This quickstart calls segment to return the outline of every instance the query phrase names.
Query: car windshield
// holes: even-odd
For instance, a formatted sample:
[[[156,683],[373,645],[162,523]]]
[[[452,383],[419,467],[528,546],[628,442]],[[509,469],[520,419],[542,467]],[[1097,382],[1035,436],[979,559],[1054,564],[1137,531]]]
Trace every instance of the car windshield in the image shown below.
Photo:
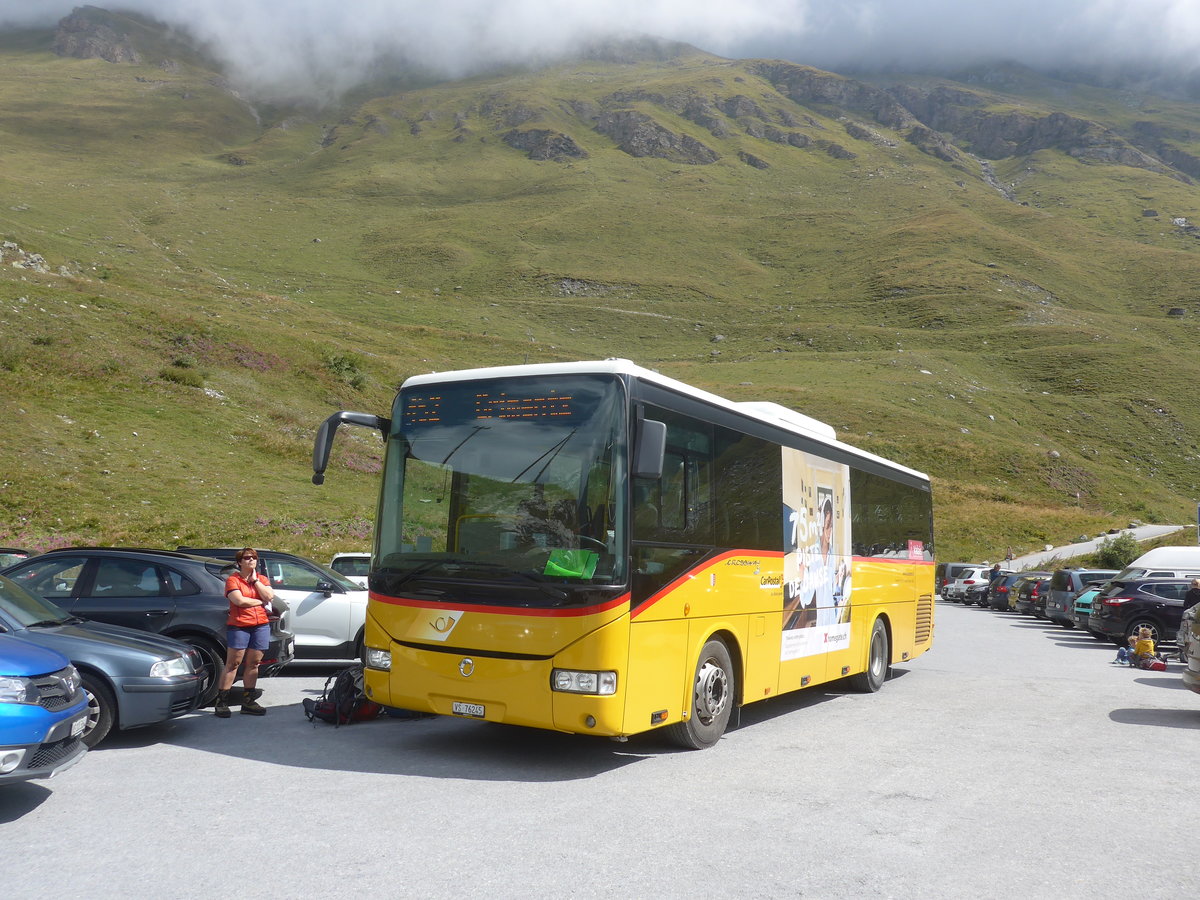
[[[72,621],[73,617],[66,611],[51,602],[35,596],[5,577],[0,576],[0,609],[24,628],[39,624],[57,624]]]
[[[376,573],[387,592],[413,590],[419,582],[436,583],[438,599],[467,603],[466,592],[450,590],[454,600],[445,596],[453,582],[509,586],[507,602],[526,605],[557,605],[574,602],[550,584],[617,584],[624,576],[623,485],[624,391],[620,380],[610,376],[536,376],[405,388],[397,399],[388,446],[377,529]]]

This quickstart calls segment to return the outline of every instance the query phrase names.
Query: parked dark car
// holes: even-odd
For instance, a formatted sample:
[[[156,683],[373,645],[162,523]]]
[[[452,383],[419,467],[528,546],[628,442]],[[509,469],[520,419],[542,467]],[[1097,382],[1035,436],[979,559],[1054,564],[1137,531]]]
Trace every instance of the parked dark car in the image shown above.
[[[115,727],[123,730],[153,724],[188,713],[196,708],[205,684],[202,658],[195,648],[172,639],[127,628],[82,620],[48,601],[31,594],[8,579],[0,575],[0,632],[17,636],[29,642],[56,651],[69,659],[79,673],[88,701],[88,718],[83,738],[88,747],[94,747]]]
[[[51,777],[77,763],[89,749],[82,739],[87,717],[87,701],[76,669],[60,654],[13,636],[0,634],[0,784]]]
[[[1092,612],[1088,620],[1090,630],[1111,640],[1119,646],[1126,645],[1129,636],[1144,626],[1149,627],[1156,646],[1163,641],[1175,641],[1181,622],[1184,596],[1190,587],[1190,579],[1131,579],[1111,581],[1093,600]]]
[[[361,659],[367,600],[367,589],[325,566],[304,557],[281,551],[259,549],[257,570],[267,577],[276,594],[290,608],[284,615],[288,630],[294,634],[296,657],[309,659]],[[237,548],[199,548],[185,547],[180,549],[186,552],[227,561],[232,566]]]
[[[1023,572],[1009,572],[996,579],[989,584],[988,595],[988,606],[994,610],[1010,610],[1009,594],[1013,584],[1022,577],[1031,573]]]
[[[35,554],[27,550],[19,548],[7,547],[0,547],[0,570],[15,563],[29,558]]]
[[[1041,588],[1052,576],[1051,572],[1025,572],[1010,588],[1010,605],[1017,612],[1023,614],[1030,614],[1041,617],[1037,609],[1038,602],[1041,597]]]
[[[222,561],[164,550],[109,548],[70,548],[50,551],[0,572],[27,590],[84,619],[161,634],[195,647],[201,653],[204,684],[200,705],[207,705],[215,697],[219,673],[224,667],[226,623],[229,605],[225,597]],[[293,636],[273,621],[270,645],[260,665],[260,675],[272,675],[294,657]]]
[[[1104,569],[1063,568],[1055,570],[1049,583],[1042,591],[1045,598],[1044,606],[1045,618],[1069,628],[1075,628],[1074,599],[1089,582],[1106,580],[1118,574],[1118,570]]]

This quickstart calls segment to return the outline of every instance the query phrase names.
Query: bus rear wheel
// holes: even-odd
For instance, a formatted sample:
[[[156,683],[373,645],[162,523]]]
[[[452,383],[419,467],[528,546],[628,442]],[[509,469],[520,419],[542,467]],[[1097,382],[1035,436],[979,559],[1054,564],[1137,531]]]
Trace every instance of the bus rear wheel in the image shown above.
[[[691,713],[687,720],[668,726],[668,732],[672,740],[681,746],[691,749],[705,749],[717,743],[728,725],[736,695],[736,682],[728,649],[721,640],[714,639],[707,642],[702,649],[695,670]]]
[[[873,626],[870,640],[868,664],[865,672],[850,677],[850,684],[854,690],[866,693],[878,692],[886,679],[890,663],[890,650],[886,627],[881,619],[876,619]]]

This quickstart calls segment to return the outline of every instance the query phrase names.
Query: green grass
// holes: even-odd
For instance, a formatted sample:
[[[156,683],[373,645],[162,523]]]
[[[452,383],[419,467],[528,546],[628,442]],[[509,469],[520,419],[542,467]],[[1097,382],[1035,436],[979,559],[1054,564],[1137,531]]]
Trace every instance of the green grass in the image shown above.
[[[320,555],[365,545],[382,449],[374,435],[342,430],[327,485],[309,484],[311,440],[318,422],[340,407],[385,413],[398,383],[412,373],[488,364],[623,356],[734,399],[773,399],[830,422],[844,439],[933,475],[939,556],[965,559],[1066,541],[1138,518],[1188,522],[1200,491],[1197,331],[1200,243],[1169,220],[1200,212],[1200,188],[1140,170],[1081,162],[1055,150],[994,164],[1025,205],[1005,200],[973,171],[938,162],[858,112],[848,115],[891,142],[854,141],[834,111],[799,108],[743,65],[695,54],[678,65],[587,63],[421,87],[328,110],[251,109],[216,86],[198,56],[174,70],[54,58],[45,39],[11,36],[0,42],[0,191],[0,235],[73,274],[41,275],[0,264],[0,487],[0,541],[39,547],[78,542],[155,544],[247,542]],[[701,167],[626,155],[577,112],[620,91],[643,93],[628,105],[718,151],[721,160]],[[770,112],[812,117],[794,130],[853,149],[853,161],[752,137],[733,119],[722,138],[680,116],[670,99],[686,91],[710,98],[750,97]],[[1147,100],[1133,118],[1117,94],[1090,87],[1063,88],[1023,73],[1018,96],[992,90],[993,109],[1018,103],[1092,117],[1120,131],[1141,117],[1189,128],[1200,116],[1192,105]],[[569,162],[533,162],[500,139],[523,110],[537,116],[523,125],[568,133],[589,155]],[[742,164],[739,150],[766,160],[768,170]]]

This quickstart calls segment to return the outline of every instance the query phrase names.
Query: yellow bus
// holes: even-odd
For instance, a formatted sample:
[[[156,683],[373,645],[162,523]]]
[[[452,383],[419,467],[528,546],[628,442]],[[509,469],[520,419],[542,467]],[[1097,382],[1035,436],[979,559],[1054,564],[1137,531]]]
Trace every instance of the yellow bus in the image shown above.
[[[934,611],[931,491],[925,475],[837,441],[832,427],[773,403],[732,402],[623,360],[487,368],[410,377],[400,388],[390,417],[339,411],[321,424],[314,447],[314,483],[322,483],[338,425],[348,423],[379,429],[386,446],[370,573],[364,652],[366,693],[386,706],[619,739],[660,727],[686,748],[711,747],[745,704],[844,678],[857,691],[879,690],[893,663],[914,659],[932,646]]]

